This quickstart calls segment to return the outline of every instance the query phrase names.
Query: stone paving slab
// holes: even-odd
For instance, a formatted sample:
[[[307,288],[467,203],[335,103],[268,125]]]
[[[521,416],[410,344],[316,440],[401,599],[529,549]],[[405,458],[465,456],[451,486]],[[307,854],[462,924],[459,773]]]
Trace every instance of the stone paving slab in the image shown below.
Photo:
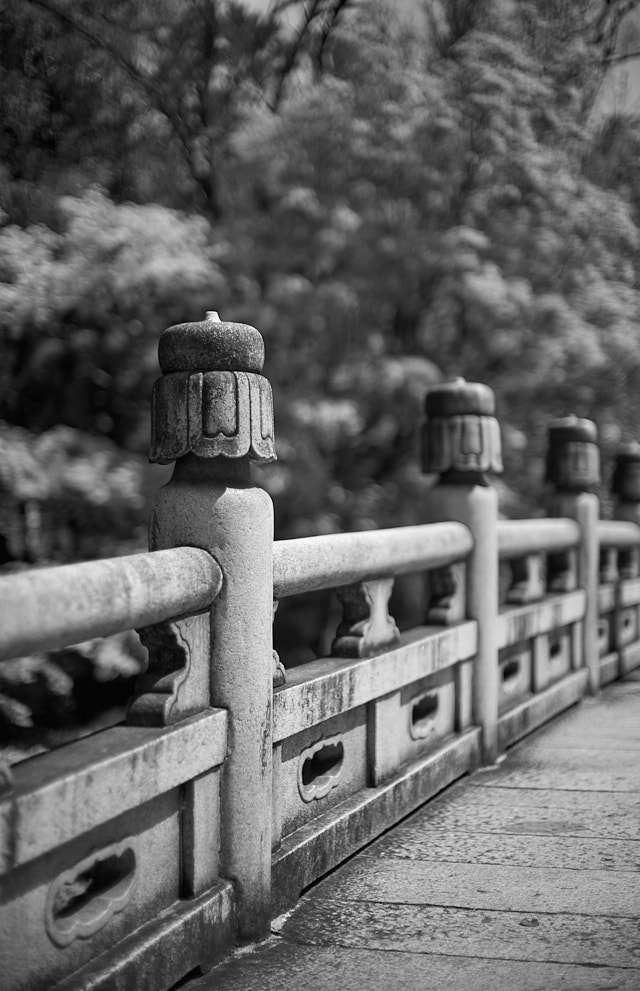
[[[409,826],[401,832],[392,830],[368,849],[366,855],[387,858],[458,863],[499,864],[571,869],[589,868],[599,870],[640,871],[640,844],[636,841],[589,839],[548,835],[541,836],[442,831]]]
[[[355,947],[379,950],[480,957],[486,954],[487,940],[491,941],[495,955],[503,959],[544,961],[595,966],[608,965],[613,958],[618,966],[640,967],[640,948],[637,919],[569,914],[521,913],[371,902],[346,902],[340,899],[307,899],[290,918],[277,923],[273,930],[289,940],[303,945]]]
[[[379,951],[367,949],[301,946],[278,938],[219,967],[203,978],[189,983],[187,991],[637,991],[640,987],[640,971],[634,968],[581,966],[532,961],[521,961]]]
[[[503,809],[532,809],[551,808],[586,814],[614,812],[618,814],[640,813],[640,790],[613,794],[607,791],[562,789],[548,787],[545,781],[541,787],[531,788],[522,785],[508,786],[497,781],[489,782],[485,776],[479,774],[473,776],[460,791],[451,794],[438,803],[438,808],[474,808],[479,806]]]
[[[613,747],[602,750],[591,748],[570,749],[556,748],[541,749],[532,747],[508,754],[505,760],[494,769],[486,769],[474,779],[474,784],[486,787],[546,788],[574,791],[621,792],[640,792],[640,749],[636,751]]]
[[[599,915],[633,917],[640,909],[640,879],[637,872],[616,872],[613,884],[611,872],[593,870],[583,871],[502,865],[456,864],[357,857],[320,884],[317,897],[355,901],[376,901],[391,904],[452,906],[522,912],[588,913],[596,906]]]
[[[637,809],[627,809],[617,813],[615,804],[600,811],[568,808],[564,805],[558,808],[549,805],[525,806],[509,803],[505,800],[504,808],[476,803],[466,808],[459,804],[434,807],[425,818],[424,829],[437,828],[439,832],[443,830],[540,835],[557,835],[611,839],[640,840],[640,816]],[[563,801],[566,793],[562,793]]]

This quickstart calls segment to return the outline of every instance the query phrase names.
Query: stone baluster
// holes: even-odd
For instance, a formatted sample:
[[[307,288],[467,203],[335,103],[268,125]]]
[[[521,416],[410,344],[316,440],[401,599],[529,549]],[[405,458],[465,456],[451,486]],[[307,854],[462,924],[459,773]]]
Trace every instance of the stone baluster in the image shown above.
[[[222,588],[211,610],[208,643],[209,704],[229,710],[228,758],[223,768],[220,786],[220,876],[234,880],[239,937],[257,939],[269,931],[270,912],[272,746],[271,742],[273,585],[272,578],[273,518],[271,499],[252,480],[252,463],[275,460],[271,387],[260,374],[265,354],[260,332],[246,325],[221,322],[216,313],[207,313],[207,320],[170,327],[160,338],[159,359],[163,375],[155,384],[153,391],[151,461],[165,464],[176,461],[172,478],[157,494],[150,527],[150,549],[187,545],[204,548],[216,558],[223,572]],[[216,844],[214,830],[201,841]],[[197,808],[190,817],[198,828]]]
[[[614,510],[613,515],[616,520],[632,522],[640,526],[640,446],[637,442],[623,446],[616,455],[611,485],[611,492],[615,498]],[[628,578],[637,577],[640,572],[639,550],[635,548],[620,554],[619,566],[621,578]]]
[[[498,754],[498,657],[497,634],[498,594],[497,492],[489,485],[487,474],[502,471],[499,425],[494,416],[494,395],[487,386],[460,380],[429,389],[426,398],[426,421],[423,434],[423,472],[439,474],[439,480],[427,496],[427,512],[429,521],[456,520],[467,525],[474,536],[474,546],[465,570],[466,616],[478,622],[478,650],[474,668],[473,701],[474,721],[483,731],[483,757],[486,763],[494,762]]]
[[[548,501],[548,516],[574,518],[580,524],[581,536],[577,566],[578,585],[586,591],[586,609],[583,623],[582,652],[583,664],[588,668],[590,692],[597,693],[599,686],[598,616],[599,548],[597,529],[599,514],[599,500],[594,490],[600,484],[600,460],[596,426],[592,421],[572,416],[552,421],[549,425],[546,480],[553,489]]]

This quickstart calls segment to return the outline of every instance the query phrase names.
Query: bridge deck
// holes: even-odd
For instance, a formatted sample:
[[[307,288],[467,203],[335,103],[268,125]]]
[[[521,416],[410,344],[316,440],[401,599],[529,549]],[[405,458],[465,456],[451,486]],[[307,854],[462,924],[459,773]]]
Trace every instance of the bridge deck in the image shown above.
[[[501,765],[463,779],[312,888],[291,913],[275,921],[271,938],[256,949],[244,951],[203,978],[187,983],[189,991],[342,991],[419,991],[435,988],[451,991],[519,991],[640,989],[640,672],[605,689],[598,700],[587,700],[511,749]]]

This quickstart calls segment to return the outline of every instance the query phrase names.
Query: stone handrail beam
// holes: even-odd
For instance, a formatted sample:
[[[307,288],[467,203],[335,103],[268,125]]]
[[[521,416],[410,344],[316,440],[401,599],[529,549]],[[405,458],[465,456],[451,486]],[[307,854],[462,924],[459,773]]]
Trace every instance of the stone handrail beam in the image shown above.
[[[380,531],[367,531],[275,541],[274,546],[274,598],[278,599],[286,596],[349,584],[361,580],[415,572],[441,567],[466,558],[473,548],[473,537],[465,525],[451,522],[393,528]]]
[[[537,519],[533,520],[498,521],[498,551],[500,560],[508,560],[538,553],[560,553],[577,546],[580,539],[580,529],[578,524],[570,519]]]
[[[600,547],[614,548],[620,550],[625,550],[640,547],[640,528],[634,522],[614,521],[599,521],[597,528],[598,539]]]
[[[0,661],[78,643],[94,637],[102,637],[136,627],[145,627],[173,617],[205,610],[216,597],[221,585],[222,573],[215,559],[206,551],[191,546],[12,574],[0,579],[0,601],[2,605],[2,622],[0,626]]]

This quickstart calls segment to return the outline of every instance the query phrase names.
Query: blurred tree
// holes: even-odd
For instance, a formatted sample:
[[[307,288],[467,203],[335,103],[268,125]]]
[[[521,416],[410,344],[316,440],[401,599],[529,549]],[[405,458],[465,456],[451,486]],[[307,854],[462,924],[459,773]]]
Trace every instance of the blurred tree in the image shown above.
[[[305,399],[288,405],[288,415],[308,417],[307,429],[322,447],[327,403],[337,418],[338,450],[352,433],[359,439],[335,473],[351,490],[400,463],[404,448],[393,442],[391,465],[379,446],[364,457],[366,393],[362,389],[363,376],[382,384],[392,355],[414,355],[437,365],[446,376],[461,375],[490,382],[497,394],[505,435],[509,483],[532,495],[532,478],[540,473],[544,420],[567,409],[633,429],[640,411],[633,397],[639,371],[638,233],[627,196],[595,181],[595,172],[586,172],[594,129],[585,127],[596,96],[601,53],[585,40],[584,18],[564,4],[433,4],[427,37],[390,23],[386,9],[336,35],[330,50],[332,71],[317,88],[290,97],[278,118],[253,122],[237,139],[255,200],[235,227],[253,298],[244,310],[268,335],[275,377],[289,397],[304,387]],[[381,391],[375,409],[380,419],[396,416]],[[352,383],[348,405],[338,386],[344,380]]]
[[[197,216],[187,216],[157,205],[114,204],[99,191],[89,190],[82,198],[68,197],[58,200],[59,231],[37,224],[22,228],[12,225],[0,229],[0,331],[3,343],[3,360],[0,366],[0,418],[38,433],[58,423],[108,436],[118,444],[142,452],[147,447],[149,387],[157,369],[156,354],[157,339],[163,327],[186,317],[200,318],[214,294],[222,292],[223,280],[210,248],[208,222]]]
[[[47,165],[57,174],[64,163],[106,186],[115,198],[160,199],[178,207],[188,202],[217,221],[229,207],[227,183],[233,174],[232,135],[256,103],[267,99],[274,108],[280,103],[287,80],[309,56],[318,68],[330,34],[353,0],[281,0],[263,14],[251,11],[235,0],[195,0],[187,5],[179,0],[116,0],[106,5],[99,0],[28,0],[19,6],[5,4],[0,10],[0,50],[4,76],[0,106],[4,113],[4,136],[15,179],[36,183]],[[296,28],[289,28],[282,14],[292,7]]]

